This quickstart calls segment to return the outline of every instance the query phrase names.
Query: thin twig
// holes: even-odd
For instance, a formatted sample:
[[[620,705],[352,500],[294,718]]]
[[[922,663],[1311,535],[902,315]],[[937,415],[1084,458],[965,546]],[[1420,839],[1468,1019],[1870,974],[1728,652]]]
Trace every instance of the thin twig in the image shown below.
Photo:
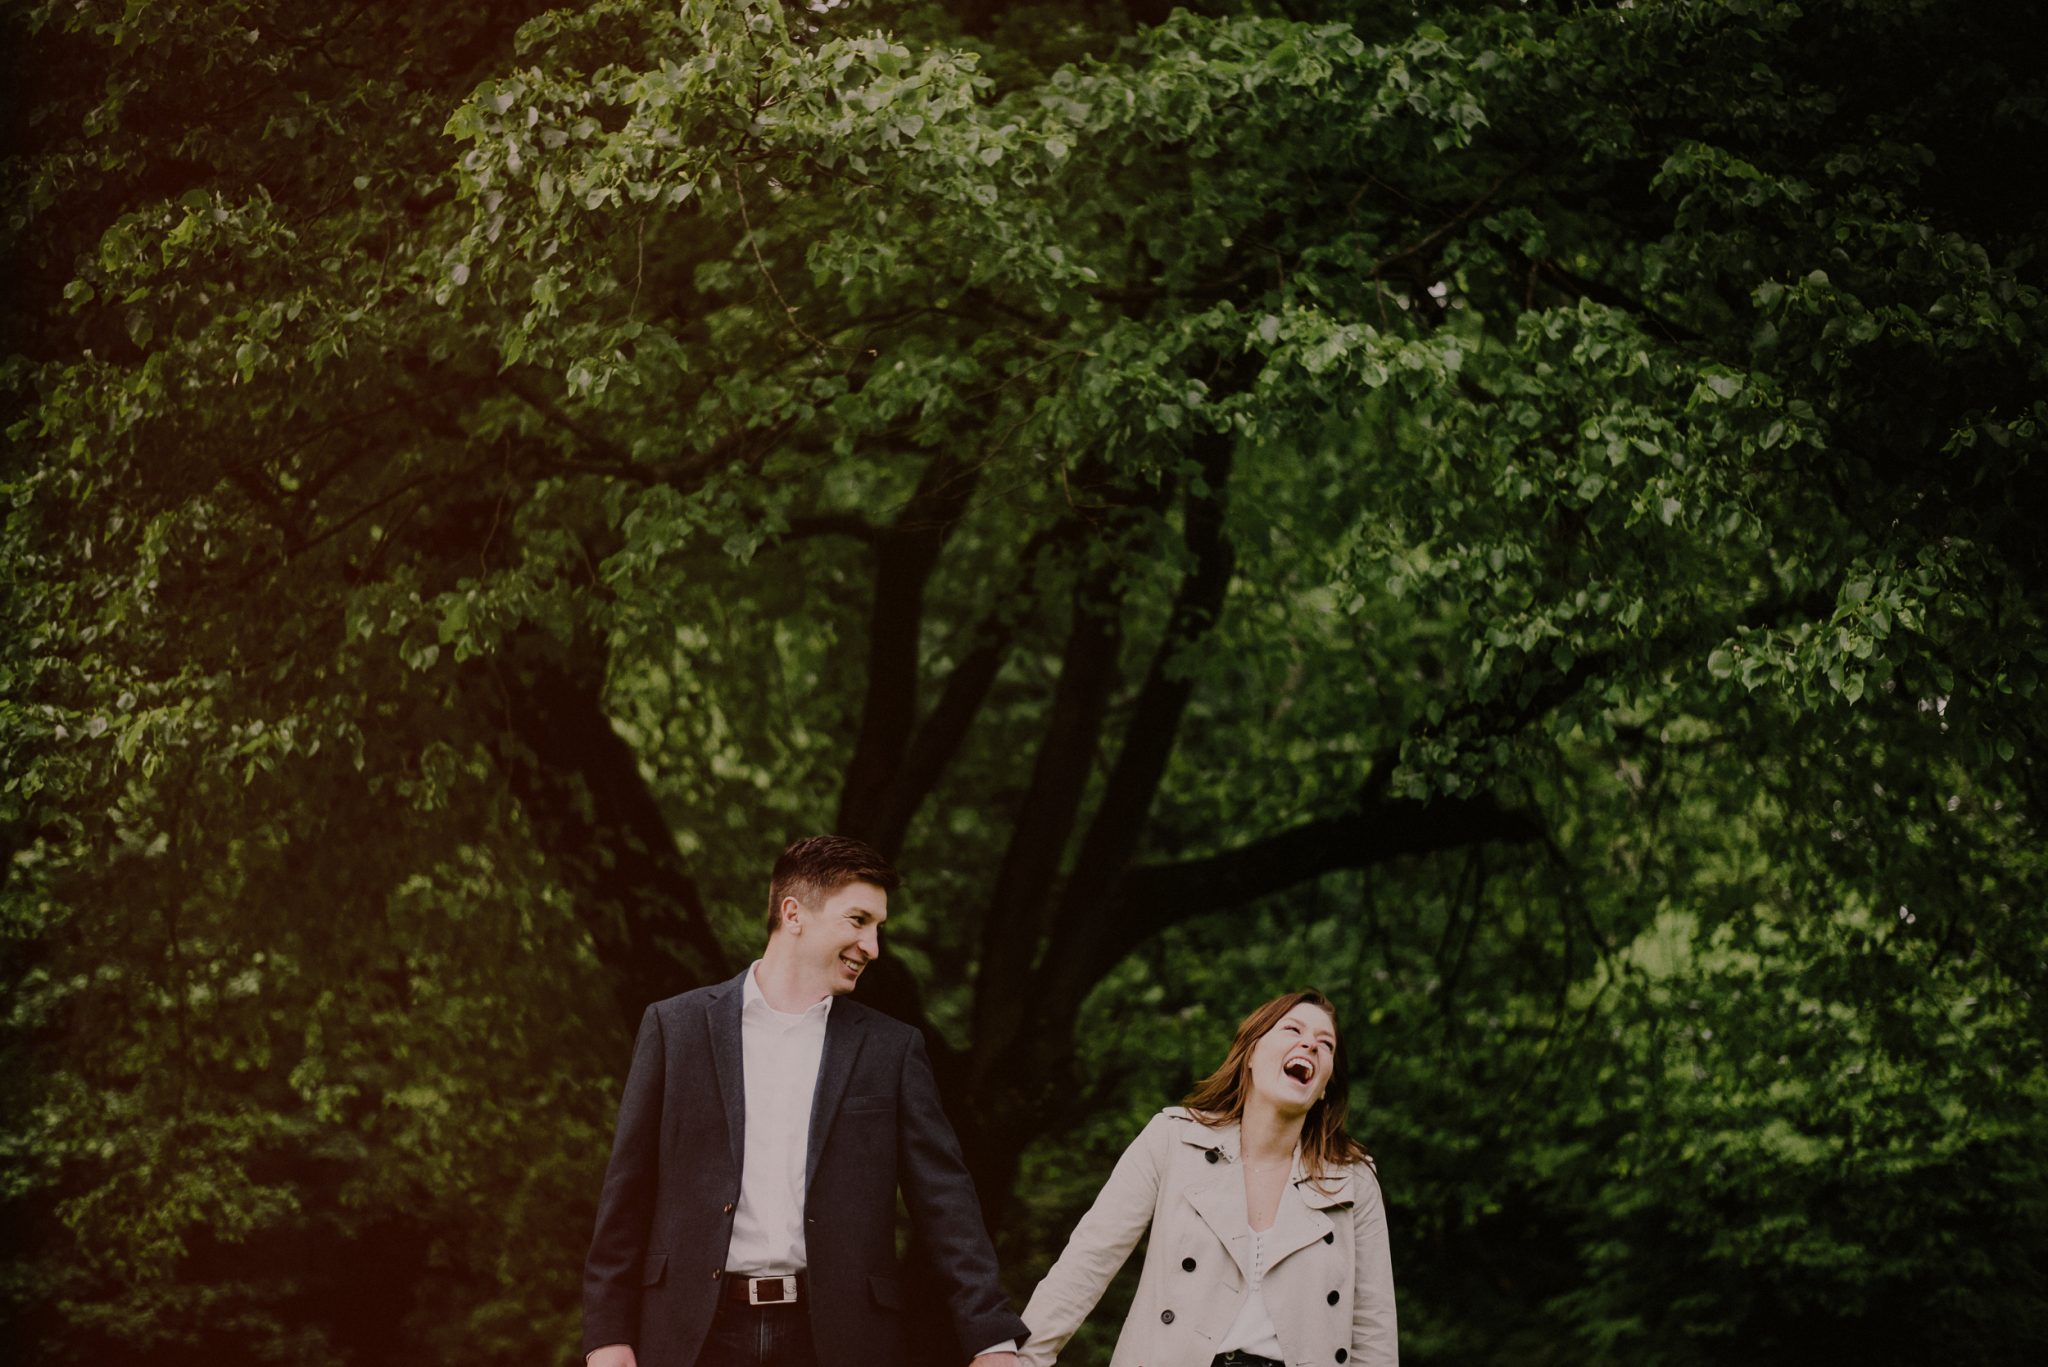
[[[748,244],[764,282],[781,305],[791,328],[814,347],[821,354],[833,348],[810,333],[797,321],[797,309],[788,302],[774,280],[759,246],[750,218],[743,187],[743,179],[736,164],[733,168],[733,186]]]

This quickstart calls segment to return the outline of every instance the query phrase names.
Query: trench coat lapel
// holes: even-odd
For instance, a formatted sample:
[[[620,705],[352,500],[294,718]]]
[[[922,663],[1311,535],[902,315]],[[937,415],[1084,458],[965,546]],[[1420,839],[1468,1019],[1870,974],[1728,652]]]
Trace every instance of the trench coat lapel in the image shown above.
[[[863,1012],[836,1001],[828,1011],[825,1036],[809,1125],[804,1188],[807,1195],[865,1035]]]
[[[1212,1130],[1194,1124],[1180,1138],[1192,1147],[1221,1154],[1220,1162],[1205,1164],[1206,1172],[1187,1188],[1186,1199],[1229,1253],[1247,1282],[1252,1276],[1249,1227],[1243,1177],[1238,1160],[1239,1133],[1235,1125]]]
[[[744,1070],[741,1025],[745,972],[752,972],[750,967],[738,977],[725,984],[708,1008],[708,1025],[711,1041],[711,1054],[725,1116],[735,1172],[743,1167],[745,1112]]]
[[[1326,1212],[1330,1207],[1350,1203],[1350,1174],[1326,1181],[1319,1186],[1304,1175],[1298,1156],[1293,1179],[1283,1193],[1269,1237],[1268,1272],[1288,1256],[1321,1240],[1335,1228]]]

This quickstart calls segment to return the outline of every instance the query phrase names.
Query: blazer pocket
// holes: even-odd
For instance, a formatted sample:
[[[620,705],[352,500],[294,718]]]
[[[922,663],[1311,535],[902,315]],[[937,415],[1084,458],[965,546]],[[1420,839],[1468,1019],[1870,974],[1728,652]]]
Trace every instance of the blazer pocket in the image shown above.
[[[901,1293],[899,1281],[895,1278],[872,1274],[869,1279],[869,1287],[871,1295],[877,1304],[887,1309],[896,1310],[901,1308]]]
[[[647,1254],[643,1261],[641,1276],[641,1285],[646,1288],[660,1285],[664,1279],[667,1256],[665,1252]]]
[[[843,1103],[842,1110],[846,1112],[882,1112],[893,1111],[896,1106],[896,1098],[890,1094],[872,1094],[868,1095],[849,1096]]]

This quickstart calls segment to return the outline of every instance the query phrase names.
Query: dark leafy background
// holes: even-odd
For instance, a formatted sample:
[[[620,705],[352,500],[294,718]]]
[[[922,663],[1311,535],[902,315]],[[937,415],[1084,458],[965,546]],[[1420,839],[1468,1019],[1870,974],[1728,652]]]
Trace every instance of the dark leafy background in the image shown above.
[[[26,1361],[514,1364],[573,1357],[579,1271],[632,1021],[646,1001],[736,972],[754,949],[768,861],[791,835],[832,828],[874,840],[909,871],[873,1001],[924,1028],[1020,1298],[1141,1121],[1214,1062],[1240,1012],[1277,990],[1320,984],[1343,1011],[1355,1127],[1383,1164],[1408,1361],[1426,1364],[2031,1363],[2048,1343],[2048,1069],[2044,1069],[2044,265],[2048,31],[2034,10],[1898,0],[993,5],[606,0],[580,6],[33,0],[10,9],[8,435],[0,708],[7,1329]],[[1067,1358],[1106,1361],[1122,1288]]]

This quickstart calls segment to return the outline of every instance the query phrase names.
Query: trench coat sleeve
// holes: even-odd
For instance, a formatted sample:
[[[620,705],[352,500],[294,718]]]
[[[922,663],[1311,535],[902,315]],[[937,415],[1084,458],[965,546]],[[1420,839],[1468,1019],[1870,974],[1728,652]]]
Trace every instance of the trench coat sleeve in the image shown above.
[[[641,1271],[654,1204],[666,1052],[661,1026],[654,1006],[643,1014],[618,1114],[613,1147],[599,1200],[595,1228],[584,1271],[584,1353],[604,1345],[637,1343]]]
[[[1031,1334],[1020,1350],[1021,1367],[1049,1367],[1098,1301],[1152,1221],[1172,1138],[1167,1127],[1173,1123],[1165,1114],[1156,1115],[1124,1153],[1091,1207],[1077,1224],[1064,1249],[1035,1290],[1023,1314]]]
[[[1362,1189],[1353,1216],[1355,1286],[1353,1291],[1350,1362],[1360,1367],[1398,1367],[1398,1343],[1394,1289],[1385,1206],[1376,1172],[1360,1164],[1353,1180]]]

